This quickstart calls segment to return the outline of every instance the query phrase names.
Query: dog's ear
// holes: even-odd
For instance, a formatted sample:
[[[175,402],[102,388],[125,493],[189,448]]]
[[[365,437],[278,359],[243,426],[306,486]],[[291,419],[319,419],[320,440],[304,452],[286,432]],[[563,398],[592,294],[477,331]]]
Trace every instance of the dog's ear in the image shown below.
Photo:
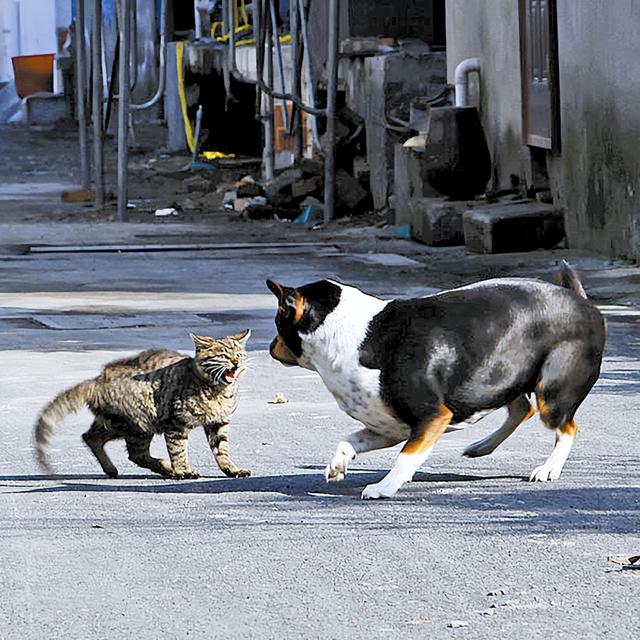
[[[279,306],[284,309],[290,309],[294,323],[300,322],[308,306],[307,300],[297,289],[290,287],[286,287],[272,280],[266,280],[267,287],[278,297]]]
[[[282,302],[285,294],[285,287],[282,285],[272,280],[266,279],[266,284],[273,294],[278,298],[279,302]]]

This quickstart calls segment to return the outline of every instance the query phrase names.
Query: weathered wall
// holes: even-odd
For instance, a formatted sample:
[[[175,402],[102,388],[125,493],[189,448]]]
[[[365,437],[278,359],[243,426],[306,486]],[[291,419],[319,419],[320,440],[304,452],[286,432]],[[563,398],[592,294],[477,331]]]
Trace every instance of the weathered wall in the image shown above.
[[[367,158],[371,175],[370,186],[375,208],[380,209],[386,206],[388,197],[393,191],[394,146],[403,136],[386,127],[388,115],[401,106],[408,106],[412,98],[434,96],[440,93],[445,85],[445,54],[439,53],[416,55],[399,52],[393,54],[343,60],[340,69],[340,77],[345,86],[347,105],[355,111],[365,120],[366,130]]]
[[[501,188],[510,186],[510,174],[521,175],[526,169],[524,164],[525,150],[522,144],[521,101],[521,82],[519,44],[518,2],[514,0],[469,1],[465,0],[446,0],[447,57],[447,74],[449,83],[453,83],[455,69],[459,62],[469,57],[480,57],[482,66],[479,87],[475,86],[475,104],[479,107],[493,163],[493,177],[489,185],[493,188]]]
[[[616,255],[640,257],[640,155],[638,151],[640,144],[640,40],[637,36],[637,26],[640,22],[640,3],[635,0],[616,0],[615,4],[594,0],[557,0],[558,15],[559,74],[561,125],[561,153],[547,158],[550,180],[556,203],[564,209],[568,243],[573,248],[583,248]],[[448,78],[452,83],[455,66],[463,57],[481,57],[480,106],[494,166],[494,186],[507,187],[511,173],[527,178],[531,169],[528,148],[522,144],[518,3],[512,0],[493,0],[489,2],[469,2],[465,0],[447,0],[447,48]]]
[[[617,255],[640,256],[640,232],[638,228],[640,211],[640,67],[640,42],[637,31],[640,20],[640,3],[635,0],[617,0],[610,4],[598,0],[558,0],[558,27],[562,132],[562,152],[551,164],[551,173],[558,202],[565,210],[568,238],[571,246],[588,248]]]

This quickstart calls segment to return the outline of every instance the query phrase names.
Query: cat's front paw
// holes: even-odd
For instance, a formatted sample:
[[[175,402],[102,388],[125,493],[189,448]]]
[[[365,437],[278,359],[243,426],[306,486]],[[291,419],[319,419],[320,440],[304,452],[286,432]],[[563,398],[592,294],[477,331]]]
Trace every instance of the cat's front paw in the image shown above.
[[[177,480],[190,479],[199,479],[200,475],[193,470],[189,470],[185,471],[174,471],[170,477]]]
[[[223,470],[225,474],[229,477],[234,478],[242,478],[251,476],[251,471],[249,470],[234,468],[236,469]]]

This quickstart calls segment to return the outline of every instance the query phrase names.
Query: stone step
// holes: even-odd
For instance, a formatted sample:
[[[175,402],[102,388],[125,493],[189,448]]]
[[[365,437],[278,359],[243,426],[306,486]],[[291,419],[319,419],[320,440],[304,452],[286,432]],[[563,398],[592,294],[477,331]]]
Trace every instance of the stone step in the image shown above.
[[[463,214],[472,204],[466,201],[451,201],[441,198],[411,198],[408,205],[411,216],[411,235],[414,239],[431,246],[464,245],[463,226]]]
[[[564,239],[564,220],[562,210],[550,205],[528,200],[490,204],[467,210],[463,215],[463,228],[465,245],[471,251],[479,253],[501,253],[531,251],[537,249],[551,249]]]

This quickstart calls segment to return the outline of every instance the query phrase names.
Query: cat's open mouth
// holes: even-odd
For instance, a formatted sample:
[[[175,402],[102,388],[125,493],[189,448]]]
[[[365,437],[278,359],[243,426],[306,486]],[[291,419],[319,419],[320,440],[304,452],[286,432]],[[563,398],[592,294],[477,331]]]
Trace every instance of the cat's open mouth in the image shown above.
[[[226,371],[223,377],[224,381],[228,384],[230,384],[236,380],[238,373],[237,367]]]

